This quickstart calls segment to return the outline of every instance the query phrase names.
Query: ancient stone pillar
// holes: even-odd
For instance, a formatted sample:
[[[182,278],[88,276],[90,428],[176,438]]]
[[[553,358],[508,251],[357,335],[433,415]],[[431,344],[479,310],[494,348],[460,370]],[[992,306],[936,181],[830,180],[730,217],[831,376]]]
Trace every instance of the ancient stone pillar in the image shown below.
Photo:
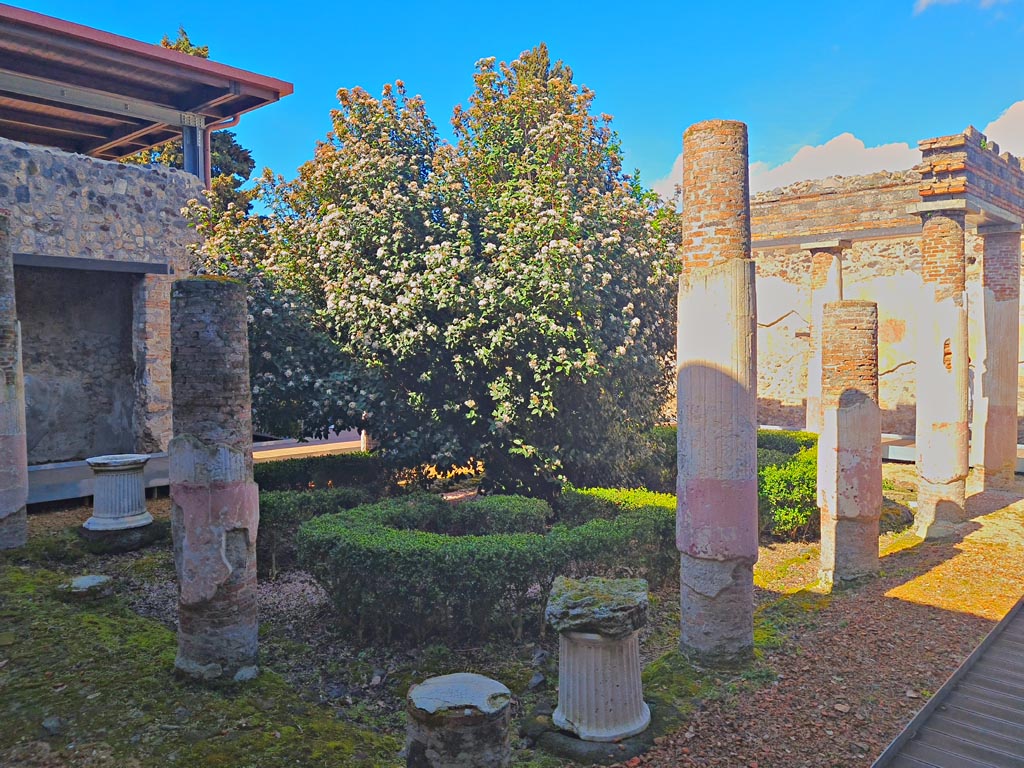
[[[921,305],[914,311],[918,317],[917,338],[916,438],[919,484],[916,526],[919,536],[930,538],[952,535],[957,524],[965,520],[965,483],[968,471],[968,340],[965,283],[964,208],[954,208],[951,200],[947,208],[922,210],[921,267],[924,287]]]
[[[22,366],[20,325],[16,313],[14,272],[8,213],[0,208],[0,550],[20,547],[27,542],[27,527],[26,506],[28,495],[28,480],[25,411],[24,379]]]
[[[709,121],[691,126],[684,135],[682,272],[678,291],[677,370],[678,427],[677,546],[681,554],[681,650],[707,661],[730,661],[751,655],[753,644],[753,568],[758,552],[756,445],[756,306],[750,244],[747,131],[743,122]]]
[[[511,718],[511,694],[508,688],[499,682],[477,674],[459,673],[432,678],[411,687],[407,695],[407,714],[406,767],[413,768],[506,768],[511,764],[510,722]]]
[[[819,433],[821,429],[821,403],[822,381],[821,333],[823,308],[826,303],[841,300],[843,296],[842,271],[842,250],[850,245],[849,241],[836,240],[804,244],[800,247],[811,252],[811,277],[810,281],[811,299],[810,344],[807,369],[806,402],[806,430]]]
[[[173,434],[169,449],[173,539],[179,587],[178,670],[193,677],[246,679],[256,674],[257,637],[256,568],[255,549],[258,521],[258,488],[253,481],[251,417],[245,287],[239,282],[216,278],[192,278],[176,281],[171,297]]]
[[[1014,488],[1014,475],[1016,466],[1019,318],[1021,235],[1020,226],[991,226],[978,229],[983,240],[981,306],[971,310],[979,313],[983,337],[979,350],[971,350],[973,373],[970,387],[973,401],[971,437],[971,453],[975,472],[981,477],[984,490],[1009,490]]]
[[[882,494],[881,421],[878,388],[878,308],[875,302],[847,300],[829,303],[824,306],[822,329],[822,425],[818,445],[818,485],[821,510],[821,579],[827,586],[873,574],[878,568],[878,541]]]

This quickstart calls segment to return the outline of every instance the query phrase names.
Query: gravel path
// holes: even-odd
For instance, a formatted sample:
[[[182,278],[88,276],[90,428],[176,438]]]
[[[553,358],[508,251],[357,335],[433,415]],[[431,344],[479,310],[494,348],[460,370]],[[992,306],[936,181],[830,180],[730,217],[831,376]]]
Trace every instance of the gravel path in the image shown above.
[[[766,657],[779,676],[773,684],[750,693],[728,695],[704,705],[682,731],[664,738],[653,751],[624,765],[635,767],[699,766],[763,768],[842,767],[868,766],[1024,592],[1024,500],[1024,485],[1018,477],[1019,493],[1011,496],[974,491],[967,505],[972,517],[955,540],[923,544],[909,535],[883,537],[882,576],[864,586],[835,594],[806,627],[790,633],[784,648]],[[888,465],[886,475],[907,480],[913,468]],[[772,567],[770,554],[766,564],[763,550],[761,567]]]

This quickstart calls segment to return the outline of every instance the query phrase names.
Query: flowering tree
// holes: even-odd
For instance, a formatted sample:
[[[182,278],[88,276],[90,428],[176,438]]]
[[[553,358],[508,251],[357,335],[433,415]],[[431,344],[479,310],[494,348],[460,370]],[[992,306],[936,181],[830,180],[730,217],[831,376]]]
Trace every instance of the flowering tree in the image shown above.
[[[332,114],[334,130],[292,182],[265,176],[262,191],[273,214],[261,235],[265,244],[259,263],[277,284],[301,295],[345,361],[346,413],[364,419],[389,454],[403,463],[428,462],[445,468],[481,459],[494,486],[547,492],[566,474],[575,481],[619,479],[630,450],[624,442],[652,423],[667,394],[666,362],[675,336],[670,273],[676,238],[672,213],[622,171],[620,149],[607,117],[591,116],[592,93],[576,85],[567,66],[551,62],[543,45],[510,64],[480,61],[468,108],[455,110],[455,144],[441,142],[420,98],[407,96],[400,81],[376,99],[360,89],[339,91],[340,108]]]

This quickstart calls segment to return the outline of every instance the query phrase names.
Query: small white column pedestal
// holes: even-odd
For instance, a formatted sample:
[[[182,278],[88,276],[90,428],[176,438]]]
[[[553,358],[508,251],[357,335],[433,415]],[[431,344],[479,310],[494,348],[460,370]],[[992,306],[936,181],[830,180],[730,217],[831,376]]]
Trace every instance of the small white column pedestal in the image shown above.
[[[144,467],[149,458],[148,454],[123,454],[102,456],[85,459],[95,474],[93,514],[82,526],[88,531],[118,531],[145,526],[154,520],[146,509]]]
[[[646,622],[648,605],[647,582],[641,579],[620,579],[588,578],[577,580],[560,577],[554,583],[545,614],[547,622],[560,633],[558,705],[552,716],[553,723],[560,729],[575,734],[584,741],[611,742],[635,735],[647,729],[651,719],[648,705],[643,701],[638,631]]]
[[[574,733],[584,741],[610,742],[641,733],[650,723],[650,711],[642,696],[638,633],[634,632],[625,637],[613,638],[594,633],[562,632],[559,639],[559,686],[558,705],[552,716],[553,723],[560,729]]]

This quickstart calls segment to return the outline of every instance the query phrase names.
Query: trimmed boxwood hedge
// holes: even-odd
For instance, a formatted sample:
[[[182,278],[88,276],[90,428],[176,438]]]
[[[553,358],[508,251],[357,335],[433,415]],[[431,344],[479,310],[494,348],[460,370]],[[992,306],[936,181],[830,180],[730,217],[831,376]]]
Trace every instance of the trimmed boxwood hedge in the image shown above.
[[[544,522],[552,510],[545,502],[513,496],[493,496],[453,505],[427,494],[414,494],[316,518],[302,525],[297,536],[300,559],[332,597],[343,626],[365,638],[421,641],[437,635],[467,639],[510,627],[520,636],[528,619],[537,618],[556,574],[606,573],[625,568],[657,582],[674,572],[677,559],[674,546],[674,501],[669,508],[658,495],[644,492],[570,491],[577,525],[557,524],[545,531]]]
[[[275,575],[281,567],[289,565],[294,561],[296,553],[294,539],[299,526],[305,521],[324,514],[334,513],[373,501],[373,497],[368,490],[361,488],[328,488],[308,491],[268,491],[260,493],[260,519],[257,540],[257,562],[261,573]]]
[[[348,487],[359,487],[367,489],[375,495],[381,495],[390,483],[391,477],[379,455],[364,452],[350,453],[288,459],[254,464],[254,479],[262,491],[295,490],[307,490],[311,488]]]

